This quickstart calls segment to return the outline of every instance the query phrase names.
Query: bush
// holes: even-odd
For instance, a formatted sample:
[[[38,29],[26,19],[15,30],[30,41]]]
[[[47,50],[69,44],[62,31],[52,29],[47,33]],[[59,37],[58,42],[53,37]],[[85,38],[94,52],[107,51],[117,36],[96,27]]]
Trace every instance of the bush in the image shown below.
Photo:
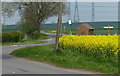
[[[20,28],[21,32],[26,34],[30,37],[33,32],[35,31],[34,24],[33,25],[32,21],[30,21],[26,20],[28,21],[24,20],[26,21],[22,20],[19,25],[20,25]]]
[[[8,32],[6,33],[2,33],[2,42],[17,42],[24,38],[24,35],[18,32]]]
[[[24,35],[18,32],[11,32],[11,35],[12,33],[14,37],[13,40],[14,41],[16,42],[22,40],[24,37]]]
[[[40,35],[41,34],[37,31],[34,32],[29,36],[34,39],[38,39]]]

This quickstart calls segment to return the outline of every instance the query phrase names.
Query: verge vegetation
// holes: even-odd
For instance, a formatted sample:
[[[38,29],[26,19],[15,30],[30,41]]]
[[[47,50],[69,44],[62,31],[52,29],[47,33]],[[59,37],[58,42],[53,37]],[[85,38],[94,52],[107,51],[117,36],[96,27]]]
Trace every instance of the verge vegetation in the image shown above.
[[[112,74],[118,73],[118,66],[117,61],[113,60],[115,59],[103,58],[105,59],[97,57],[96,58],[92,57],[87,57],[86,55],[82,54],[76,50],[73,51],[60,48],[59,48],[58,52],[55,53],[53,50],[54,50],[54,44],[51,45],[39,46],[29,47],[18,49],[14,51],[11,53],[9,54],[17,57],[19,57],[24,58],[40,62],[43,62],[53,64],[57,66],[60,66],[66,68],[71,68],[82,69],[91,70],[96,72],[111,73],[111,74],[114,73]]]

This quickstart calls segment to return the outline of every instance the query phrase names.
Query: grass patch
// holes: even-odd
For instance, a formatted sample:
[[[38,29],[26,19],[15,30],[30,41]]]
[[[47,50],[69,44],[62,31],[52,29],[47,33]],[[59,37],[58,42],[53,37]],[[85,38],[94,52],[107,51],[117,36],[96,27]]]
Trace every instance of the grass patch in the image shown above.
[[[22,40],[18,42],[8,42],[0,44],[0,45],[4,46],[11,45],[22,45],[29,44],[33,44],[44,43],[48,41],[42,41],[38,39],[38,40],[33,39],[29,39],[27,40]]]
[[[51,64],[55,64],[55,65],[67,68],[72,68],[83,69],[90,70],[98,72],[109,73],[114,73],[114,74],[118,72],[118,64],[116,60],[115,62],[115,60],[111,58],[112,59],[103,59],[99,58],[87,57],[86,56],[79,53],[80,52],[75,52],[75,51],[73,52],[69,50],[59,49],[60,50],[56,53],[52,50],[54,50],[54,46],[53,44],[51,45],[39,46],[29,47],[18,49],[9,54],[17,57],[19,57],[24,58],[36,61],[49,63]]]
[[[20,45],[31,44],[35,44],[44,43],[48,41],[42,41],[42,40],[51,38],[47,35],[42,33],[41,33],[39,38],[37,39],[32,39],[22,40],[18,42],[10,42],[0,43],[0,47],[2,44],[2,46],[13,45]]]
[[[51,36],[41,33],[40,34],[39,40],[40,39],[49,39],[50,37]]]

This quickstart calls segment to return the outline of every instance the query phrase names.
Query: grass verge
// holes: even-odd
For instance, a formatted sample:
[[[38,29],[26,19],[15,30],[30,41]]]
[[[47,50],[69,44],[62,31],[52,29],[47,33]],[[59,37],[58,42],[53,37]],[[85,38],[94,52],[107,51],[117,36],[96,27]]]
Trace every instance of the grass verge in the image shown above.
[[[39,46],[29,47],[18,49],[14,51],[11,53],[9,54],[17,57],[19,57],[24,58],[36,61],[48,63],[53,64],[57,66],[65,67],[66,68],[70,68],[83,69],[90,70],[98,72],[108,73],[115,74],[118,72],[118,65],[117,61],[115,61],[112,59],[103,59],[97,58],[87,57],[83,55],[78,52],[73,52],[69,50],[58,49],[60,50],[56,53],[52,50],[54,50],[54,45],[47,45],[45,46]]]
[[[19,45],[32,44],[44,43],[48,41],[41,41],[44,39],[49,39],[50,37],[48,35],[41,33],[39,38],[37,39],[32,39],[22,40],[18,42],[10,42],[0,43],[0,47],[2,44],[2,46],[13,45]]]
[[[45,34],[41,33],[40,33],[40,35],[39,39],[49,39],[51,37]]]
[[[11,45],[22,45],[29,44],[33,44],[44,43],[48,41],[44,41],[32,39],[27,39],[29,40],[22,40],[18,42],[10,42],[6,43],[8,42],[4,43],[0,44],[0,45],[4,46]]]

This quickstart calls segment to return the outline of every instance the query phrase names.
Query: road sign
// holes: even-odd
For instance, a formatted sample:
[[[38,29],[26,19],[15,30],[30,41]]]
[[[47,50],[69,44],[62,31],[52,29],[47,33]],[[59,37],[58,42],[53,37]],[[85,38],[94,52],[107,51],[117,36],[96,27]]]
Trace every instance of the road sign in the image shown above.
[[[68,22],[70,26],[72,24],[72,20],[70,20]]]
[[[106,26],[102,28],[115,28],[113,26],[107,27],[109,26]]]

